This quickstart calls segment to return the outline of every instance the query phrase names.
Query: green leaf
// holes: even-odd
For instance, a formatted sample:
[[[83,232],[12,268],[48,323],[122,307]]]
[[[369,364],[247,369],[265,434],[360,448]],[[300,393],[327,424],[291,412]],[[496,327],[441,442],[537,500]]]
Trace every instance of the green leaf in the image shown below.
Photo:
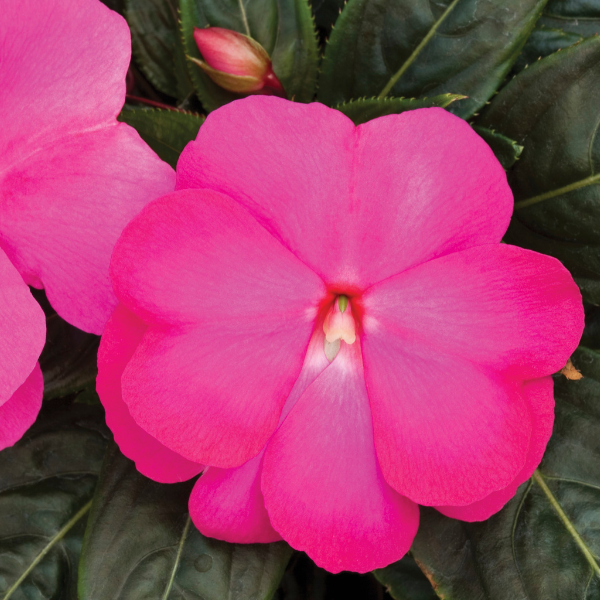
[[[582,41],[584,38],[578,34],[557,29],[536,26],[526,43],[513,68],[513,72],[517,73],[537,61],[539,58],[544,57]]]
[[[44,378],[44,398],[49,399],[66,396],[78,392],[91,385],[94,386],[97,373],[97,354],[100,337],[83,332],[61,319],[50,305],[44,292],[40,290],[33,290],[33,294],[44,310],[46,317],[46,342],[39,360]]]
[[[519,74],[498,94],[481,120],[481,125],[495,130],[524,146],[524,152],[509,173],[509,181],[515,197],[515,212],[506,237],[507,242],[552,255],[561,260],[576,278],[586,298],[593,303],[600,303],[600,173],[600,139],[597,134],[600,121],[600,38],[592,38],[538,62]]]
[[[596,0],[549,0],[539,21],[538,25],[546,27],[559,29],[579,35],[583,37],[590,37],[600,33],[600,3]]]
[[[71,405],[57,401],[44,406],[37,421],[17,444],[0,452],[0,599],[5,600],[70,600],[75,598],[78,560],[86,521],[108,436],[101,408],[81,405]]]
[[[180,100],[184,100],[193,93],[193,86],[187,70],[185,54],[179,35],[178,0],[125,0],[125,16],[131,30],[133,55],[143,74],[158,90]]]
[[[291,554],[291,549],[284,542],[251,545],[233,544],[206,538],[195,529],[188,516],[187,503],[194,482],[167,485],[159,484],[140,475],[132,462],[122,456],[114,444],[107,454],[93,504],[80,564],[79,600],[169,600],[197,599],[210,600],[269,600],[275,592]]]
[[[485,0],[444,0],[433,3],[428,0],[349,0],[337,21],[326,49],[319,85],[318,99],[331,106],[357,98],[373,96],[417,97],[451,93],[465,95],[469,98],[455,103],[449,110],[464,118],[473,115],[490,98],[512,66],[543,8],[547,0],[504,0],[500,2]]]
[[[351,119],[357,125],[364,123],[372,119],[386,115],[401,113],[408,110],[412,110],[420,108],[437,107],[445,108],[453,102],[462,98],[462,96],[451,94],[445,94],[434,97],[420,99],[408,98],[391,98],[379,99],[375,98],[365,99],[361,99],[337,105],[335,108],[343,113]]]
[[[438,597],[434,591],[431,584],[419,567],[412,556],[408,554],[399,561],[384,568],[373,571],[375,576],[386,588],[386,590],[394,600],[437,600]]]
[[[475,126],[474,131],[479,134],[491,148],[504,169],[507,170],[518,160],[523,150],[523,146],[519,145],[515,141],[492,130],[483,127]]]
[[[313,19],[307,0],[251,0],[244,2],[240,0],[180,0],[181,22],[183,42],[187,55],[197,59],[202,58],[193,37],[193,27],[217,26],[237,31],[250,36],[263,46],[271,58],[274,72],[284,87],[288,98],[301,102],[311,102],[314,96],[319,60],[319,54]],[[188,67],[197,95],[206,110],[211,111],[241,96],[218,87],[197,65],[188,60]]]
[[[191,113],[154,109],[131,108],[126,105],[117,119],[135,128],[144,140],[158,155],[162,159],[175,168],[179,157],[185,146],[196,137],[205,117]]]
[[[570,600],[575,599],[594,600],[600,597],[600,529],[598,525],[598,508],[600,499],[600,353],[582,347],[573,355],[573,364],[585,375],[580,381],[569,381],[561,375],[555,380],[556,414],[554,432],[541,465],[532,479],[520,487],[516,497],[501,511],[485,522],[469,524],[444,517],[432,509],[422,509],[419,532],[412,549],[415,558],[428,575],[440,597],[463,600]]]

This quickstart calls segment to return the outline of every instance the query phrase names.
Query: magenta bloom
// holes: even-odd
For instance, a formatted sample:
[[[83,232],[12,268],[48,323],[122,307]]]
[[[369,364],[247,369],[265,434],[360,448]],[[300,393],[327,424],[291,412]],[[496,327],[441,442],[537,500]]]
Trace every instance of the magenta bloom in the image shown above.
[[[44,313],[32,296],[22,278],[4,253],[0,249],[0,450],[12,445],[18,440],[34,421],[41,407],[43,391],[43,382],[42,373],[37,361],[45,342],[46,326]]]
[[[0,112],[3,121],[0,130],[0,245],[29,285],[45,289],[51,303],[63,318],[85,331],[100,333],[116,304],[109,280],[108,271],[111,252],[125,224],[149,201],[174,189],[174,174],[171,168],[160,160],[132,128],[115,120],[125,100],[125,80],[131,54],[129,29],[123,18],[96,0],[2,0],[0,24]]]
[[[418,504],[429,505],[458,518],[478,521],[499,510],[538,465],[553,425],[552,373],[563,367],[578,342],[584,324],[581,296],[569,273],[553,258],[499,243],[510,219],[513,201],[504,172],[489,148],[465,122],[440,109],[423,109],[380,118],[357,127],[341,113],[318,104],[301,105],[270,97],[251,97],[213,111],[178,163],[176,191],[148,205],[123,233],[112,257],[112,279],[120,304],[107,327],[100,350],[98,388],[118,443],[143,473],[160,481],[184,480],[208,465],[189,499],[192,518],[202,533],[233,542],[266,542],[283,538],[329,571],[367,571],[397,561],[409,548],[418,526]]]

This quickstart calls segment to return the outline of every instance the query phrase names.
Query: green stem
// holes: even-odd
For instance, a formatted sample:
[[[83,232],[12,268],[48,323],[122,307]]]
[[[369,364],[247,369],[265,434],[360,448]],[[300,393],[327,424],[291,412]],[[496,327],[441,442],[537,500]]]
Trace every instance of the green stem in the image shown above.
[[[243,0],[238,0],[239,5],[246,33],[247,37],[251,37],[249,25],[244,5],[243,4]]]
[[[437,29],[451,12],[459,1],[460,0],[453,0],[451,3],[440,17],[432,26],[427,34],[400,68],[391,78],[379,95],[377,99],[381,99],[385,98],[400,78],[411,65],[417,57],[421,51],[434,35]]]
[[[533,474],[532,479],[539,485],[566,528],[574,539],[592,568],[596,575],[600,576],[600,568],[595,558],[587,547],[585,543],[569,519],[545,482],[540,472],[537,469]]]
[[[17,580],[7,591],[2,600],[8,600],[26,578],[54,546],[58,542],[65,536],[90,509],[92,504],[91,500],[81,508],[48,543],[41,552]]]
[[[189,515],[188,516],[182,534],[175,559],[170,578],[163,595],[162,600],[167,600],[173,585],[174,580],[180,561],[182,552],[189,530],[191,522]]]
[[[515,207],[516,210],[530,206],[551,198],[600,182],[600,174],[596,174],[555,190],[550,191],[540,195],[516,202]]]

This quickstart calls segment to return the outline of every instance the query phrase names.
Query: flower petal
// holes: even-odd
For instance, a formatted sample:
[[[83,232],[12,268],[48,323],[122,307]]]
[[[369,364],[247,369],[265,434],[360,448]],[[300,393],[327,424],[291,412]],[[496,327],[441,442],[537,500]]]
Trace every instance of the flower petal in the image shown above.
[[[109,263],[112,250],[125,225],[151,200],[172,190],[174,183],[174,171],[155,155],[132,128],[123,123],[102,129],[70,137],[58,145],[50,146],[15,165],[0,176],[0,209],[2,216],[0,227],[0,243],[28,283],[45,288],[50,302],[63,318],[83,330],[100,334],[116,303],[109,279]]]
[[[42,373],[38,363],[24,382],[7,401],[0,406],[0,450],[13,445],[17,442],[34,422],[40,410],[42,404],[43,390],[44,385]]]
[[[281,536],[272,528],[265,506],[260,484],[263,455],[263,451],[240,467],[229,469],[221,469],[211,466],[196,483],[191,494],[189,505],[190,515],[194,524],[203,535],[233,543],[267,543],[282,540]]]
[[[320,566],[334,573],[343,570],[366,572],[389,564],[401,558],[409,549],[418,526],[418,507],[392,490],[386,483],[378,466],[374,446],[367,394],[363,377],[358,344],[352,346],[342,343],[338,356],[306,390],[269,443],[263,462],[262,488],[272,525],[292,547],[304,551]]]
[[[525,465],[510,485],[503,489],[492,493],[481,500],[472,504],[464,506],[436,506],[435,508],[446,516],[470,522],[485,520],[500,510],[516,493],[519,486],[529,479],[541,461],[547,444],[551,436],[554,418],[553,378],[549,376],[540,379],[525,381],[523,388],[523,394],[529,406],[532,418],[532,435]]]
[[[505,244],[471,249],[437,259],[375,285],[365,293],[363,301],[366,322],[370,328],[385,329],[388,334],[428,347],[434,352],[447,354],[501,371],[521,380],[546,376],[561,369],[577,346],[584,326],[584,315],[580,292],[568,271],[554,258]]]
[[[0,113],[3,117],[0,132],[0,171],[19,160],[69,134],[84,131],[105,123],[113,123],[125,101],[125,75],[130,62],[131,48],[129,28],[122,17],[96,0],[3,0],[0,24],[0,60],[2,67],[0,74]]]
[[[122,377],[124,399],[137,423],[168,447],[195,462],[225,468],[240,466],[260,451],[275,428],[284,403],[300,372],[320,303],[327,293],[321,280],[267,232],[241,206],[223,194],[207,190],[190,190],[166,196],[149,205],[125,230],[113,254],[112,271],[116,294],[130,309],[150,325]]]
[[[177,189],[207,187],[227,193],[244,205],[293,252],[332,285],[365,287],[439,255],[486,243],[498,243],[508,225],[513,205],[505,174],[489,147],[465,122],[441,109],[423,109],[382,117],[355,128],[351,121],[340,113],[317,103],[304,105],[268,97],[251,97],[225,106],[209,115],[196,140],[186,147],[178,164]]]
[[[366,381],[372,411],[375,442],[380,465],[386,481],[401,494],[422,505],[463,505],[470,504],[510,484],[524,465],[531,434],[531,421],[527,405],[520,392],[522,385],[463,360],[438,354],[427,348],[417,346],[384,328],[365,328],[363,351]]]
[[[0,407],[9,400],[31,374],[45,343],[46,326],[44,313],[19,274],[4,253],[0,249]]]
[[[135,423],[123,401],[121,391],[121,379],[122,373],[134,352],[146,329],[146,324],[119,303],[108,323],[102,337],[98,355],[98,367],[97,390],[106,412],[106,421],[122,453],[136,463],[136,468],[145,476],[162,483],[173,483],[188,480],[202,471],[204,467],[197,463],[189,461],[164,446]]]

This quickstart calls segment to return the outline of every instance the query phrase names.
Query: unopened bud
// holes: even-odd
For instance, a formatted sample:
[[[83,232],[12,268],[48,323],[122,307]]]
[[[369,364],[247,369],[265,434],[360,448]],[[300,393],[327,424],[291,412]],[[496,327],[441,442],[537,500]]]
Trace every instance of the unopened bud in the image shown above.
[[[255,40],[238,32],[217,27],[210,27],[202,29],[195,28],[194,33],[195,40],[204,60],[199,60],[189,56],[190,60],[196,64],[219,86],[229,91],[244,94],[257,94],[285,96],[285,90],[272,70],[272,63],[266,50]]]

